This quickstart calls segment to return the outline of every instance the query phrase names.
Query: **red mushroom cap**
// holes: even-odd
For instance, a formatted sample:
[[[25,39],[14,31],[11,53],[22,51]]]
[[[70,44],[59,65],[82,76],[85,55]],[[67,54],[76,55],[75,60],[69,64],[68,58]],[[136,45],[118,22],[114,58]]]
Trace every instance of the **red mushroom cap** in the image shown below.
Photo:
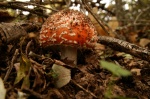
[[[78,11],[67,9],[68,10],[63,10],[56,13],[50,16],[42,26],[42,28],[40,34],[40,44],[43,46],[50,46],[55,44],[56,45],[68,45],[84,47],[93,47],[97,41],[97,32],[94,26],[91,21],[87,16],[82,13]]]

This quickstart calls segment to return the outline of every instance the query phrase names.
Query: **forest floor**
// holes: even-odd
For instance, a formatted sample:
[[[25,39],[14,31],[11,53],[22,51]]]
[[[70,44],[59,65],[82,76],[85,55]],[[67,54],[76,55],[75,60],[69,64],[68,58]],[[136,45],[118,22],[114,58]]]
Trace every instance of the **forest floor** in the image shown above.
[[[72,62],[64,60],[60,60],[60,52],[53,48],[53,50],[47,49],[42,49],[39,45],[36,40],[31,40],[27,38],[22,43],[11,45],[1,47],[1,52],[0,71],[1,78],[4,79],[4,85],[7,90],[6,99],[26,99],[20,97],[25,97],[28,99],[60,99],[102,99],[150,99],[150,66],[149,62],[140,59],[125,53],[112,50],[112,49],[102,45],[98,45],[97,49],[93,50],[89,50],[81,49],[78,50],[78,62],[77,66],[71,66]],[[52,73],[52,67],[54,63],[62,64],[66,68],[71,71],[71,75],[60,76],[65,79],[70,81],[60,88],[55,88],[56,81],[54,73]],[[108,61],[119,65],[123,68],[126,69],[132,73],[132,75],[127,77],[120,77],[116,76],[108,70],[102,68],[100,64],[100,60]],[[140,45],[140,42],[135,42],[133,38],[132,38],[127,41],[131,41],[136,44]],[[149,48],[150,43],[147,43],[145,47]],[[37,54],[32,56],[31,51]],[[143,33],[144,37],[142,38],[147,38]],[[20,69],[22,65],[23,70]],[[65,62],[64,65],[61,61]],[[9,68],[13,65],[12,69]],[[132,34],[131,37],[135,37]],[[17,47],[21,45],[23,47]],[[62,72],[66,72],[63,69]],[[68,77],[71,76],[71,79]],[[148,34],[147,37],[148,39]],[[20,49],[18,50],[15,49]]]

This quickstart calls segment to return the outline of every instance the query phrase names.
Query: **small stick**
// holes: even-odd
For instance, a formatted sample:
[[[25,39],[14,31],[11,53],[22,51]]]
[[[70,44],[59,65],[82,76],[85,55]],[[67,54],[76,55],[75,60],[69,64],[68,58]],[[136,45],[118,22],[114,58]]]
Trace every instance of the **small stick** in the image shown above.
[[[26,51],[25,49],[26,55],[28,55],[28,50],[31,44],[32,44],[32,40],[30,41],[29,41],[26,47]]]
[[[22,89],[22,91],[34,96],[39,99],[45,99],[46,97],[45,96],[47,95],[42,95],[30,89],[25,87],[25,88]]]
[[[29,57],[30,62],[36,65],[37,66],[39,67],[37,68],[41,67],[42,69],[43,65],[38,63],[32,59],[30,58]]]
[[[86,4],[86,0],[82,0],[82,1],[85,6],[85,7],[91,14],[99,24],[102,28],[107,34],[110,34],[108,30],[107,32],[107,30],[104,26],[102,21],[98,19],[98,17],[91,11],[90,7]]]
[[[71,82],[78,86],[80,88],[84,91],[88,93],[92,96],[97,99],[98,97],[91,92],[87,90],[77,83],[73,80],[71,80]]]
[[[30,40],[27,45],[26,48],[25,52],[26,54],[27,56],[28,54],[28,50],[32,43],[32,40]]]
[[[134,22],[132,23],[135,24],[136,24],[137,21],[142,14],[146,12],[145,11],[149,10],[150,8],[150,7],[146,7],[148,8],[143,9],[143,11],[141,11],[141,13],[137,15],[137,16]]]
[[[43,56],[45,57],[35,54],[34,52],[30,51],[29,56],[34,57],[38,57],[44,59],[48,59],[53,63],[60,65],[67,65],[65,63],[59,60],[48,58],[50,57],[47,57]],[[32,62],[33,62],[33,60],[29,60]],[[37,63],[36,65],[38,65]],[[34,61],[34,63],[35,63],[35,62]]]
[[[4,78],[4,82],[6,82],[11,72],[14,65],[14,61],[15,61],[19,52],[19,51],[20,50],[16,49],[11,61],[11,63],[8,70],[7,71],[7,72]]]

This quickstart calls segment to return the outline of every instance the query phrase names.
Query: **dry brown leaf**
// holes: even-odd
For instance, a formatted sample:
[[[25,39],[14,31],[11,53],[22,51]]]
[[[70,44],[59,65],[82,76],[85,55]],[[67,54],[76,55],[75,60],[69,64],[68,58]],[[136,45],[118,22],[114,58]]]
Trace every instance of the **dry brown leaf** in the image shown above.
[[[144,47],[148,44],[150,43],[150,40],[145,38],[141,38],[143,39],[140,39],[139,45],[143,47]]]

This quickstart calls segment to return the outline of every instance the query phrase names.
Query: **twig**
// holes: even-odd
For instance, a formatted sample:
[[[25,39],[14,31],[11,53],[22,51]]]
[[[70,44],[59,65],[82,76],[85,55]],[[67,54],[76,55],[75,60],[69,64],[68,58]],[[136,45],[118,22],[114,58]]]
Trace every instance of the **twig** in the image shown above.
[[[39,99],[45,99],[46,97],[46,95],[42,95],[28,88],[24,87],[22,90],[22,91],[34,96],[35,97]]]
[[[71,4],[71,0],[68,0],[68,1],[67,0],[64,0],[64,2],[62,2],[62,5],[63,5],[63,3],[68,6],[65,9],[68,9],[70,7]],[[56,0],[48,0],[49,4],[52,4],[52,2],[55,2]],[[55,5],[51,5],[52,8],[54,8],[57,11],[60,11],[56,9],[54,7],[55,7]],[[55,4],[53,3],[53,4]],[[60,3],[60,2],[59,2]]]
[[[54,60],[48,57],[42,56],[39,55],[34,53],[35,52],[30,51],[29,56],[33,57],[37,57],[43,59],[49,59],[52,63],[56,62]]]
[[[110,34],[109,31],[107,31],[102,22],[102,21],[99,20],[97,16],[93,13],[88,5],[87,5],[85,0],[82,0],[83,4],[84,4],[86,9],[89,11],[99,24],[106,33]]]
[[[58,4],[65,5],[65,1],[63,0],[62,1],[58,0],[44,0],[44,2],[40,2],[42,5],[46,5],[50,3],[51,4]],[[34,3],[39,1],[31,1],[29,2],[34,2]]]
[[[51,8],[48,8],[38,4],[29,2],[23,2],[17,1],[13,1],[11,2],[7,2],[10,3],[14,4],[13,3],[15,4],[19,3],[19,4],[32,5],[46,9],[48,9],[54,11],[59,11]]]
[[[30,40],[27,45],[26,48],[25,52],[26,54],[27,56],[28,54],[28,50],[32,43],[32,40]]]
[[[51,4],[50,7],[51,5],[52,9],[56,10],[57,12],[58,10],[54,8],[54,4],[52,4],[50,3],[54,1],[52,0],[48,0],[49,4]]]
[[[19,52],[19,51],[20,50],[16,49],[11,61],[11,63],[8,70],[7,71],[7,72],[4,78],[4,82],[6,82],[11,72],[14,65],[14,61],[15,61]]]
[[[146,7],[148,8],[142,9],[144,10],[140,12],[142,13],[138,14],[138,15],[133,23],[136,24],[137,21],[142,14],[146,11],[150,9],[150,7]]]
[[[33,51],[30,51],[29,56],[32,57],[37,57],[42,59],[43,60],[48,59],[48,61],[50,61],[53,65],[54,63],[58,65],[64,66],[70,69],[71,67],[71,69],[74,68],[76,67],[74,67],[69,65],[64,63],[65,62],[63,62],[59,60],[48,58],[50,57],[41,56],[32,52]],[[36,62],[30,58],[31,60],[30,59],[31,63],[35,63],[36,65],[41,67],[41,64],[40,64]]]
[[[91,8],[87,5],[86,0],[82,0],[82,1],[84,5],[88,12],[89,11],[91,14],[102,28],[108,35],[112,33],[114,33],[118,39],[119,37],[120,39],[120,36],[117,32],[113,31],[112,30],[107,24],[103,22],[92,12]],[[105,27],[105,26],[108,28],[107,30]]]
[[[64,0],[66,3],[67,7],[65,8],[69,8],[71,5],[71,0],[66,1],[68,0]]]
[[[42,56],[38,55],[31,51],[30,50],[29,56],[34,57],[38,57],[44,60],[45,59],[47,59],[53,63],[60,65],[66,65],[66,64],[59,60],[49,58],[49,57]],[[31,62],[33,62],[32,60]],[[37,65],[38,65],[38,64],[37,63]]]
[[[36,67],[37,65],[39,69],[39,67],[43,68],[43,65],[38,63],[32,59],[30,58],[29,57],[30,62],[36,65]]]
[[[118,39],[110,37],[103,36],[99,36],[98,39],[98,43],[100,43],[110,47],[111,48],[118,51],[122,51],[130,54],[139,58],[147,61],[150,62],[150,50],[149,50],[145,48],[143,48],[134,44],[128,42]]]
[[[0,2],[0,8],[6,8],[19,9],[25,11],[26,11],[39,15],[47,18],[49,16],[44,14],[44,13],[36,11],[35,9],[31,9],[21,6],[7,2]]]
[[[98,97],[91,92],[87,90],[77,83],[73,80],[70,81],[73,83],[84,91],[91,95],[92,96],[97,99]]]
[[[41,23],[39,23],[33,22],[35,23],[29,22],[21,22],[17,23],[14,23],[19,26],[20,26],[27,32],[39,31],[41,28]]]
[[[132,26],[150,26],[150,24],[148,23],[143,23],[145,24],[141,23],[137,23],[133,24],[135,23],[131,24],[131,23],[124,26],[119,27],[115,30],[121,30],[126,29]]]

